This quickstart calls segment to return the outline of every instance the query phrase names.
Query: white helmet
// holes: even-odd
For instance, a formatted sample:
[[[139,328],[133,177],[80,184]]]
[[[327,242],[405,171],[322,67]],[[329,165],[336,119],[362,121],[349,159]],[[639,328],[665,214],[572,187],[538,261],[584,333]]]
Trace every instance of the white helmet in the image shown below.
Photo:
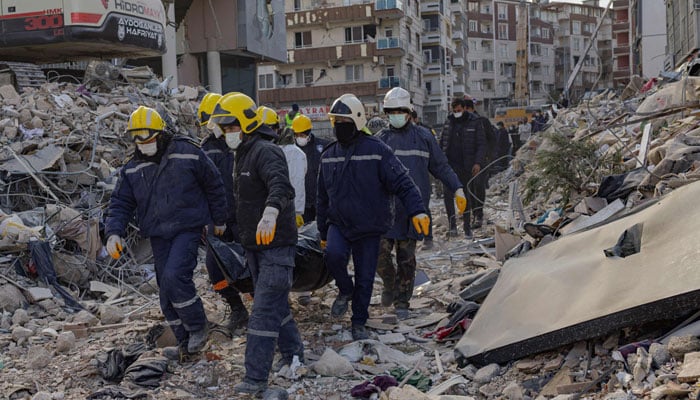
[[[349,117],[354,121],[356,128],[359,131],[365,128],[367,121],[364,107],[358,98],[352,94],[344,94],[334,101],[328,114],[331,118],[332,123],[335,124],[334,117]]]
[[[391,109],[402,109],[409,113],[412,109],[410,93],[406,90],[400,87],[395,87],[387,92],[384,98],[383,106],[384,110]]]

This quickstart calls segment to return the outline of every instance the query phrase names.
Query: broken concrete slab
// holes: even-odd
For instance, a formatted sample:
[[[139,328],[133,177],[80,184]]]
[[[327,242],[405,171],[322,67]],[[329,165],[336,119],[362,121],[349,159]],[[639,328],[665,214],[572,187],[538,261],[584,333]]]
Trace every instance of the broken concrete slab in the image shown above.
[[[611,218],[624,209],[625,207],[624,203],[619,199],[617,199],[598,212],[591,216],[581,216],[572,222],[564,226],[559,230],[562,235],[568,235],[585,230],[603,222]]]
[[[327,347],[320,359],[313,364],[312,367],[316,372],[324,376],[342,377],[353,374],[354,369],[348,360],[337,353],[330,348]]]
[[[533,250],[526,255],[506,262],[495,286],[484,302],[471,325],[456,347],[459,361],[483,364],[509,361],[574,342],[603,335],[620,328],[660,319],[668,319],[692,309],[700,308],[700,277],[690,272],[687,263],[696,248],[700,248],[700,237],[696,234],[693,221],[700,223],[700,209],[690,206],[700,195],[700,183],[695,182],[678,189],[651,205],[599,227],[565,236],[547,246]],[[606,258],[602,251],[617,240],[620,232],[637,223],[644,223],[645,229],[640,253],[624,258]],[[665,265],[664,274],[658,274],[658,265]]]
[[[685,354],[683,361],[683,365],[681,371],[678,375],[678,382],[696,382],[700,377],[700,352],[692,352]]]
[[[0,170],[3,171],[13,173],[23,173],[23,174],[50,169],[63,157],[64,152],[64,148],[51,145],[49,145],[33,154],[24,156],[24,155],[18,156],[23,160],[21,161],[13,159],[0,164]]]

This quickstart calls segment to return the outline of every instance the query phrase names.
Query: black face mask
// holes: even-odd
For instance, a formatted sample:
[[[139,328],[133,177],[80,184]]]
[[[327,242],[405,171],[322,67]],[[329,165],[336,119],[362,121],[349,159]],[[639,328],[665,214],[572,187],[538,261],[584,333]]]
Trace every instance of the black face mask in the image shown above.
[[[336,123],[334,128],[334,132],[337,139],[341,144],[346,145],[350,144],[357,135],[357,131],[353,122],[343,122],[341,123]]]

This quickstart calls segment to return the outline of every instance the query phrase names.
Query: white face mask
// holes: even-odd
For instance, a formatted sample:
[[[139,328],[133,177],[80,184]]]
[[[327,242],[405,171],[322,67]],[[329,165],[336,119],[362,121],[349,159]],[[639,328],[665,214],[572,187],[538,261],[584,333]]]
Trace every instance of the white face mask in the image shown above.
[[[295,140],[298,146],[303,147],[307,145],[309,141],[309,138],[307,137],[296,137]]]
[[[389,122],[393,127],[398,129],[401,128],[406,125],[407,121],[407,114],[390,114],[389,117]]]
[[[228,147],[235,150],[240,144],[242,142],[241,137],[241,132],[239,131],[235,132],[225,133],[225,141]]]
[[[463,113],[464,112],[454,112],[453,115],[455,118],[459,118],[462,117]]]
[[[140,144],[136,144],[137,147],[141,153],[147,156],[152,156],[156,154],[158,149],[156,140],[155,142]]]

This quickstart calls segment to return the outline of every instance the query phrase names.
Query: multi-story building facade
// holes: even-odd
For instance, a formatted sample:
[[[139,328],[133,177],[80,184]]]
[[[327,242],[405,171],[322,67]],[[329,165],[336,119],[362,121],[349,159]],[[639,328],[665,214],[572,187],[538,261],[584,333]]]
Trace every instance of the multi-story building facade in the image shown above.
[[[613,69],[613,82],[615,87],[625,87],[630,81],[631,77],[638,74],[640,69],[639,52],[634,50],[637,47],[632,45],[635,38],[635,33],[638,27],[636,15],[633,11],[633,1],[627,0],[612,1],[612,4]]]
[[[700,47],[700,5],[697,1],[691,0],[665,0],[666,12],[667,40],[667,48],[665,64],[666,69],[673,69],[686,61],[691,54],[695,54]]]
[[[631,0],[633,9],[632,13],[636,16],[635,21],[637,20],[636,29],[629,29],[635,32],[633,44],[633,51],[638,54],[639,66],[638,74],[646,78],[651,78],[659,75],[660,72],[665,70],[664,63],[666,52],[666,43],[667,39],[666,24],[666,20],[658,17],[661,15],[665,15],[666,7],[662,2],[652,1]]]
[[[416,40],[421,40],[424,68],[424,74],[426,99],[423,114],[424,122],[430,125],[435,125],[446,120],[449,109],[449,103],[453,94],[454,79],[452,70],[455,60],[456,45],[453,36],[452,9],[445,0],[420,0],[420,7],[423,33],[421,38],[416,34]]]
[[[345,93],[352,93],[358,96],[365,106],[369,118],[381,113],[382,100],[387,91],[394,87],[403,87],[411,92],[416,112],[423,113],[426,102],[424,83],[424,59],[422,49],[423,24],[419,2],[415,0],[295,0],[286,2],[287,63],[264,63],[258,66],[258,99],[260,104],[268,104],[284,114],[290,109],[292,104],[298,104],[302,112],[314,120],[314,129],[319,132],[331,130],[327,114],[334,99]]]
[[[482,111],[492,116],[496,107],[514,104],[516,71],[518,67],[516,59],[518,36],[517,26],[519,18],[525,18],[528,26],[525,36],[519,39],[525,42],[528,53],[527,62],[528,90],[528,98],[522,100],[528,103],[549,103],[549,92],[554,89],[554,35],[550,12],[534,3],[524,3],[525,14],[521,16],[520,2],[512,0],[471,0],[467,1],[468,29],[467,33],[469,78],[468,89],[469,94],[482,101]]]
[[[605,9],[599,6],[597,1],[590,1],[583,4],[561,3],[552,3],[543,7],[555,15],[557,20],[554,26],[556,35],[555,39],[557,46],[556,52],[555,71],[555,91],[559,93],[563,92],[576,65],[582,59],[582,66],[568,90],[570,100],[576,101],[582,98],[586,92],[596,89],[611,87],[612,83],[610,51],[613,50],[610,15],[605,13]],[[591,39],[599,22],[601,26],[595,38]]]

